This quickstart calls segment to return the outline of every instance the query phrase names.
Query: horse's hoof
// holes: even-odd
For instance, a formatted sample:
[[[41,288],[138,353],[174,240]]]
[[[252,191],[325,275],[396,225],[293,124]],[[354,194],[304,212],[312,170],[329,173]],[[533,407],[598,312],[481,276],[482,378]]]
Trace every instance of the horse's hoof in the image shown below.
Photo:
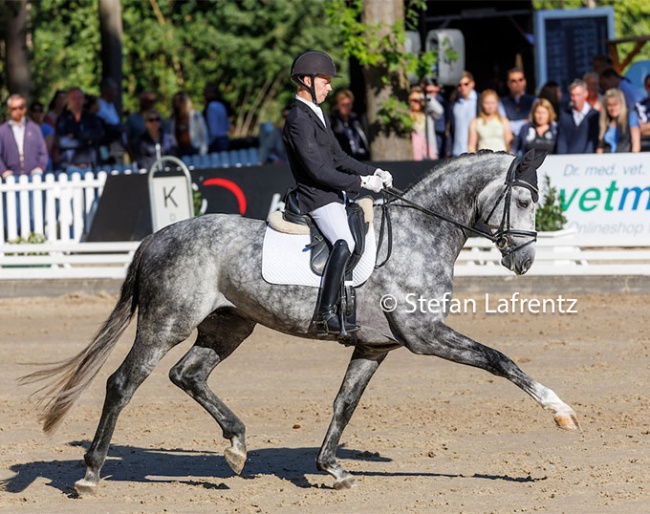
[[[226,461],[233,471],[238,475],[240,474],[244,466],[247,457],[245,452],[240,451],[233,448],[227,448],[224,452],[224,456]]]
[[[342,479],[334,481],[334,489],[337,490],[349,489],[356,486],[356,480],[352,475],[348,475],[348,476]]]
[[[84,495],[95,494],[97,490],[97,482],[90,481],[84,478],[75,482],[75,489],[79,495]]]
[[[559,428],[566,430],[581,430],[581,426],[575,413],[571,413],[569,414],[559,414],[554,417],[554,421]]]

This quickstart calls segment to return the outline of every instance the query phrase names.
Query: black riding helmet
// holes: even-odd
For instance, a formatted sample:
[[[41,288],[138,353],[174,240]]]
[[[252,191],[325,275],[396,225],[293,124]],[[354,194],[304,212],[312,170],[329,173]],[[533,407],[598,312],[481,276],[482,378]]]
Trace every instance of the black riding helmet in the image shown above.
[[[339,77],[336,71],[336,67],[330,56],[323,52],[315,50],[309,50],[298,55],[294,61],[291,68],[291,79],[295,82],[307,88],[310,92],[314,103],[317,103],[315,91],[313,86],[314,80],[317,75],[323,75],[335,77]],[[303,79],[304,76],[310,76],[312,79],[312,86],[308,86]]]

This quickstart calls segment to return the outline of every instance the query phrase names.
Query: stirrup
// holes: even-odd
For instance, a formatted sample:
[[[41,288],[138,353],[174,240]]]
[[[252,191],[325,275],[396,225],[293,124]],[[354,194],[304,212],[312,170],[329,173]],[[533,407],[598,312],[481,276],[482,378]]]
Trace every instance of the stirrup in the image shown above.
[[[342,325],[340,317],[334,312],[330,310],[320,315],[318,320],[316,320],[317,331],[319,336],[324,336],[336,334],[341,338],[346,338],[348,334],[356,332],[361,328],[358,325],[349,323],[344,321]]]

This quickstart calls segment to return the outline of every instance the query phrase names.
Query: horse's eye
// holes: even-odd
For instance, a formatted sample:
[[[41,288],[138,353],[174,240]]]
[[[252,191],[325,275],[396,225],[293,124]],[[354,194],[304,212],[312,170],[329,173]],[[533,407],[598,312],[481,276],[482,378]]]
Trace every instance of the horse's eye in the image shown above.
[[[505,248],[507,245],[507,240],[505,237],[501,237],[496,240],[496,244],[497,248],[501,249],[501,250]]]
[[[524,199],[517,199],[517,206],[522,209],[527,209],[530,205],[530,200]]]

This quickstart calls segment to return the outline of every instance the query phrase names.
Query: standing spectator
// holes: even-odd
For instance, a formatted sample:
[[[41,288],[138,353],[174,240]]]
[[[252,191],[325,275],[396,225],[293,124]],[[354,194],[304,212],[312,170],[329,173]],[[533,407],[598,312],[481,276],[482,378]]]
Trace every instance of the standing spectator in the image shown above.
[[[457,87],[457,96],[451,107],[450,133],[452,138],[451,155],[455,157],[468,152],[468,144],[469,126],[472,120],[477,116],[479,108],[478,94],[475,90],[475,83],[472,74],[466,70],[464,71]]]
[[[547,81],[540,89],[538,94],[538,98],[542,98],[548,100],[554,109],[555,115],[556,120],[559,119],[562,111],[562,91],[559,84],[555,81]]]
[[[125,135],[127,150],[132,159],[135,160],[134,153],[134,149],[133,145],[138,137],[146,131],[145,120],[145,113],[154,108],[156,103],[156,97],[154,93],[145,91],[140,94],[139,101],[139,111],[131,114],[127,118],[125,126]]]
[[[484,149],[488,149],[494,151],[509,151],[513,136],[508,119],[500,114],[498,108],[499,98],[497,92],[491,89],[487,89],[481,95],[479,115],[471,121],[469,128],[468,151],[473,152]]]
[[[201,113],[195,110],[191,100],[185,91],[180,91],[174,94],[172,102],[172,115],[169,121],[168,131],[174,142],[174,152],[177,157],[189,156],[198,154],[205,155],[208,150],[208,139],[207,126]]]
[[[164,133],[161,122],[162,122],[160,114],[154,109],[151,109],[144,114],[145,126],[145,132],[139,135],[133,144],[134,155],[134,159],[137,163],[139,168],[149,170],[159,157],[171,154],[171,141],[167,134]]]
[[[207,128],[209,143],[208,151],[212,153],[229,150],[230,145],[229,133],[230,131],[230,117],[231,113],[227,102],[221,97],[218,87],[215,83],[207,83],[204,88],[205,106],[203,113]]]
[[[435,119],[443,115],[443,108],[433,97],[429,97],[429,103],[427,104],[424,92],[420,86],[414,86],[411,90],[409,97],[410,116],[413,122],[413,130],[411,134],[414,156],[414,160],[418,161],[430,159],[438,159],[439,155],[438,151],[437,140],[435,133]]]
[[[633,110],[628,111],[623,93],[617,88],[608,89],[603,98],[603,108],[600,114],[599,127],[599,138],[596,153],[607,153],[640,152],[640,131],[637,113]]]
[[[30,106],[28,112],[28,118],[41,127],[41,132],[45,142],[48,155],[48,164],[44,171],[52,171],[52,161],[51,156],[54,150],[56,141],[55,130],[48,124],[43,122],[44,114],[44,105],[36,100]]]
[[[499,112],[501,115],[509,120],[512,133],[515,138],[518,135],[521,128],[528,120],[532,106],[536,99],[533,95],[526,93],[527,82],[522,68],[518,67],[513,67],[508,71],[507,78],[507,86],[509,90],[508,94],[500,99]]]
[[[74,87],[67,92],[67,107],[57,119],[56,132],[58,144],[61,154],[61,165],[68,173],[93,168],[97,165],[98,146],[105,136],[103,125],[100,119],[94,114],[84,110],[85,95],[80,88]]]
[[[26,101],[20,94],[12,94],[7,101],[7,106],[9,113],[9,120],[0,126],[0,172],[3,179],[11,175],[42,175],[46,168],[48,163],[47,149],[40,126],[26,117]]]
[[[119,92],[118,84],[113,78],[107,77],[102,81],[100,89],[100,95],[98,99],[99,109],[96,115],[103,121],[105,132],[104,146],[108,149],[108,156],[102,155],[102,161],[107,164],[123,164],[125,150],[122,139],[124,130],[121,118],[115,105],[115,100]]]
[[[600,73],[600,85],[603,90],[606,91],[612,88],[618,88],[623,92],[628,110],[633,110],[636,104],[646,99],[649,95],[642,89],[637,87],[627,78],[622,76],[612,68],[608,68]]]
[[[642,101],[636,105],[637,114],[639,118],[641,135],[641,151],[645,152],[650,151],[650,73],[644,77],[644,87],[649,96],[647,99]]]
[[[336,102],[331,115],[331,125],[335,136],[344,152],[358,160],[366,160],[370,159],[370,149],[368,139],[357,114],[353,111],[354,95],[351,90],[347,89],[338,92],[335,98]]]
[[[513,146],[516,153],[523,156],[530,149],[548,154],[554,153],[556,144],[557,130],[556,116],[553,107],[549,101],[544,98],[539,98],[533,105],[530,116],[530,120],[522,127],[518,136]]]
[[[429,110],[433,111],[435,106],[432,101],[437,102],[442,108],[442,112],[440,116],[434,118],[434,126],[436,137],[436,141],[439,157],[445,157],[448,153],[448,132],[448,123],[450,116],[450,108],[449,103],[442,93],[441,88],[435,79],[425,77],[420,84],[424,92],[426,102]]]
[[[602,107],[602,94],[600,93],[599,82],[599,75],[594,72],[588,72],[583,75],[583,79],[586,85],[588,94],[587,98],[587,102],[591,107],[600,112]]]
[[[594,153],[598,142],[598,111],[594,110],[587,102],[586,84],[580,79],[575,79],[569,86],[569,91],[571,106],[568,111],[562,112],[558,126],[557,149],[557,154],[577,154]]]
[[[48,106],[48,111],[43,121],[54,128],[56,127],[56,122],[58,117],[63,111],[66,105],[67,96],[67,92],[64,90],[57,90],[53,96]]]

